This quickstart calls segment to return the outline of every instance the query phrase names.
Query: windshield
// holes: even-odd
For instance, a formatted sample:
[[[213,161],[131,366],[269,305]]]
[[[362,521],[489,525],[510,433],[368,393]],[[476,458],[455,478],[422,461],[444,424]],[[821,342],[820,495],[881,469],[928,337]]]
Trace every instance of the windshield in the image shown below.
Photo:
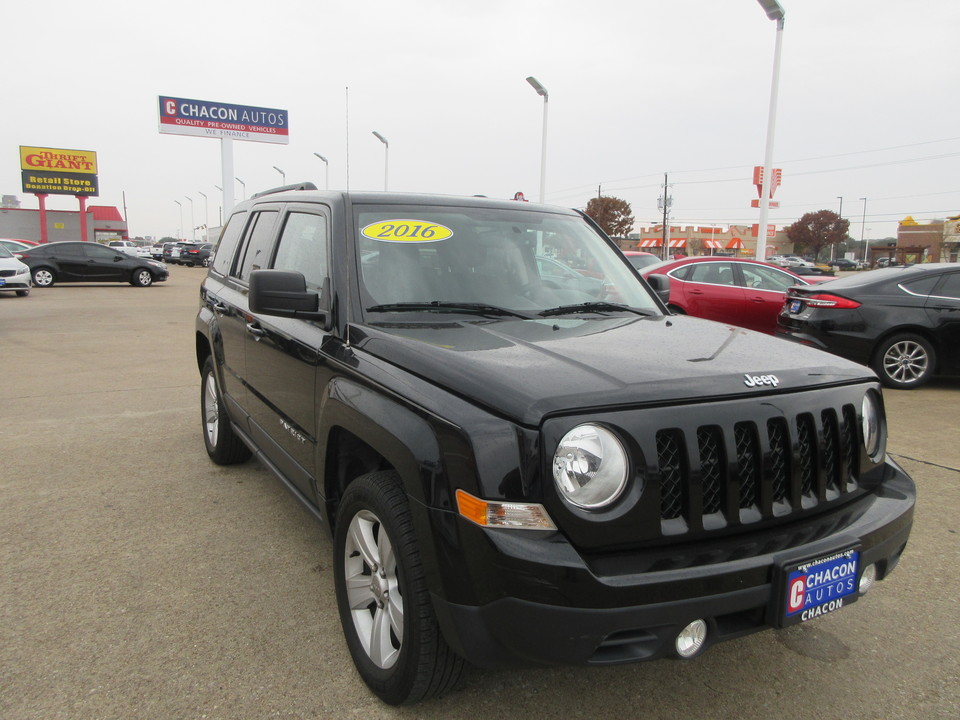
[[[498,208],[429,206],[356,206],[361,282],[364,306],[370,312],[475,312],[488,315],[492,309],[508,310],[526,317],[565,307],[578,306],[570,312],[618,312],[617,305],[659,313],[656,303],[620,256],[580,216]]]
[[[4,246],[0,244],[0,257],[5,258],[9,258],[13,257],[13,255],[10,250],[9,250]]]

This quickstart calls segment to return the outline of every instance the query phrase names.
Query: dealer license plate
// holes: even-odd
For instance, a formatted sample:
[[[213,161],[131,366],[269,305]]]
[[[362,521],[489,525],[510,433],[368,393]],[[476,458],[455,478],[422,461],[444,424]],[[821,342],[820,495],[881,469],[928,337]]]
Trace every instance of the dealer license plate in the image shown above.
[[[4,286],[6,284],[6,280],[4,278],[0,278],[0,286]]]
[[[799,313],[801,306],[801,300],[791,300],[789,306],[789,312],[794,313],[794,314]]]
[[[811,620],[838,610],[856,600],[858,589],[859,565],[859,552],[854,549],[848,549],[811,560],[789,565],[784,568],[785,579],[781,621],[783,626]]]

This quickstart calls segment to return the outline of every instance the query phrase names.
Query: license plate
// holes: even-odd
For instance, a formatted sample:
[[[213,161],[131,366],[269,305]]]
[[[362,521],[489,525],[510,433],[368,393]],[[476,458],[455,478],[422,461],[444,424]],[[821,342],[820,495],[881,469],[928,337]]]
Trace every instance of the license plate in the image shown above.
[[[859,569],[859,552],[853,548],[810,560],[789,565],[784,568],[784,593],[781,600],[781,625],[785,626],[808,621],[839,610],[857,599]]]
[[[0,286],[4,286],[6,284],[6,280],[4,278],[0,278]]]
[[[801,305],[801,300],[792,300],[789,304],[789,312],[796,314],[800,311]]]

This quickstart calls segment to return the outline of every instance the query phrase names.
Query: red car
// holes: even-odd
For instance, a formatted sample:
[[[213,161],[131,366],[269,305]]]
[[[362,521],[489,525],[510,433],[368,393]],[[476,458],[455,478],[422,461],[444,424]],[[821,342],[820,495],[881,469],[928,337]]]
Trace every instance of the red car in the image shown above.
[[[679,260],[664,261],[644,268],[640,271],[644,279],[654,275],[666,275],[669,279],[669,308],[675,312],[722,322],[770,334],[775,332],[778,316],[784,304],[787,288],[796,285],[810,285],[809,281],[779,267],[757,261],[722,257],[692,257]]]

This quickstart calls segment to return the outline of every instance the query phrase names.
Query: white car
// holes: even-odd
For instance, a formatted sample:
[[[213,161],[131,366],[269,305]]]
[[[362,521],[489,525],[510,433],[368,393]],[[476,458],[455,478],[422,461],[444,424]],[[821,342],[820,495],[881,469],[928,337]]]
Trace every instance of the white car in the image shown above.
[[[28,295],[32,285],[30,268],[15,257],[13,253],[4,246],[0,244],[0,291],[15,291],[17,296],[24,297]]]
[[[110,241],[106,244],[114,249],[132,256],[139,256],[138,249],[135,243],[128,241]]]

